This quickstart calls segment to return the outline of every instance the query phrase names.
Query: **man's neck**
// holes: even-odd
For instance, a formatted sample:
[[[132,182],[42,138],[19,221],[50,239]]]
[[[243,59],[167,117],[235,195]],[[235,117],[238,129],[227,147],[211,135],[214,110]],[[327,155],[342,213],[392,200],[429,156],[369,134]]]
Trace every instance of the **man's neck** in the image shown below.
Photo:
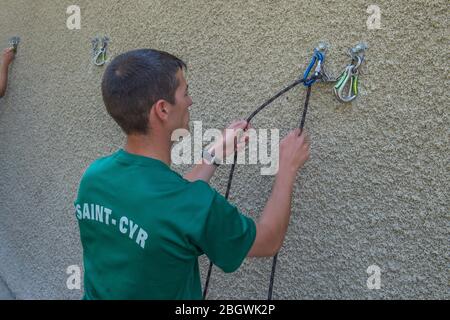
[[[160,136],[132,135],[127,135],[127,141],[125,147],[125,151],[129,153],[147,157],[159,160],[170,166],[171,162],[171,157],[170,153],[171,147],[171,143],[170,139]]]

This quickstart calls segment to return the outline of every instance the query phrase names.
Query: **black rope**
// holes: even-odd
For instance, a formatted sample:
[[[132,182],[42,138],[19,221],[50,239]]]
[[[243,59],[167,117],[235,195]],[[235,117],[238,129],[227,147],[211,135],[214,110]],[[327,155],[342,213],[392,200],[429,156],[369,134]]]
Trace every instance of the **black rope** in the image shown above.
[[[298,85],[303,83],[307,80],[302,79],[297,80],[287,87],[279,92],[274,96],[268,100],[255,110],[247,119],[247,123],[250,124],[254,117],[258,114],[277,99],[287,92],[294,88]],[[228,201],[231,188],[231,186],[235,170],[237,159],[237,152],[235,152],[234,157],[234,161],[232,165],[227,186],[225,197]],[[213,266],[213,262],[210,262],[209,268],[205,284],[203,295],[203,299],[205,300],[207,295],[211,275]],[[271,300],[273,287],[273,282],[274,278],[277,259],[277,254],[274,259],[271,278],[269,292],[269,300]],[[307,109],[311,92],[311,86],[308,86],[307,100],[305,104],[305,108],[302,120],[301,129],[303,130]],[[317,79],[316,76],[308,80],[310,80]],[[235,149],[237,142],[235,139]]]
[[[306,80],[302,79],[296,81],[284,89],[282,90],[270,99],[268,100],[262,105],[257,109],[248,117],[247,122],[250,123],[257,114],[258,114],[269,105],[284,94],[292,89],[298,85],[305,82],[305,81]]]
[[[278,258],[278,253],[274,256],[273,261],[271,274],[270,281],[268,295],[268,300],[270,301],[272,300],[273,288],[275,276],[276,267]]]
[[[299,126],[301,133],[299,134],[302,134],[304,130],[304,127],[308,110],[310,98],[311,96],[312,87],[310,85],[308,88],[306,97],[305,102],[302,118],[300,124],[300,128]]]
[[[303,132],[307,114],[310,99],[312,88],[311,86],[308,86],[306,98],[303,112],[300,124],[300,136],[302,132]],[[278,253],[274,256],[273,261],[272,270],[271,275],[268,294],[268,300],[271,301],[272,299],[273,290],[275,274],[278,257]]]

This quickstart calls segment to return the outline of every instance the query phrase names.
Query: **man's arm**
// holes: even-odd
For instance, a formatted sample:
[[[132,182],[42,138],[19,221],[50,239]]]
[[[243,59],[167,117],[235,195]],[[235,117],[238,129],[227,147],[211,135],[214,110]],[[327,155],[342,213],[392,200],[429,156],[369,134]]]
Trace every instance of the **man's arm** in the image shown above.
[[[14,53],[12,48],[4,49],[2,63],[0,67],[0,97],[2,97],[5,95],[7,86],[9,66],[14,58]]]
[[[208,183],[214,174],[217,168],[218,167],[212,164],[207,164],[203,159],[203,163],[201,164],[196,165],[191,171],[184,176],[185,179],[189,181],[194,182],[200,180],[202,180]]]
[[[279,171],[277,175],[271,195],[266,205],[262,215],[256,226],[256,238],[252,247],[248,255],[250,257],[267,257],[274,256],[282,247],[289,222],[291,213],[291,204],[293,188],[298,170],[300,169],[309,158],[309,152],[310,144],[305,134],[299,135],[301,130],[297,129],[289,134],[280,144],[280,160]]]
[[[240,131],[247,130],[252,127],[246,121],[242,120],[233,122],[224,132],[222,141],[217,142],[210,150],[214,150],[214,152],[218,157],[219,161],[223,161],[227,157],[235,152],[234,143],[234,139],[239,132]],[[200,180],[202,180],[208,183],[216,171],[217,167],[216,165],[207,163],[204,159],[201,164],[196,165],[191,171],[184,176],[185,179],[194,182]],[[243,149],[248,141],[248,135],[243,134],[238,142],[238,146],[237,150],[239,151]]]

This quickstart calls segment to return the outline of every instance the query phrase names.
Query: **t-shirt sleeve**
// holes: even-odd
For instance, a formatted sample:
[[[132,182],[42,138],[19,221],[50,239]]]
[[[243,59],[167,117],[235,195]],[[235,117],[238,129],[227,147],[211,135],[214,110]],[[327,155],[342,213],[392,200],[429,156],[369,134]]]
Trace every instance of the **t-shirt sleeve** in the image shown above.
[[[215,190],[211,188],[212,192],[212,201],[201,231],[200,241],[198,245],[213,263],[227,273],[235,272],[241,265],[254,243],[256,236],[256,226],[254,220],[243,215],[236,207],[231,204],[220,194]]]

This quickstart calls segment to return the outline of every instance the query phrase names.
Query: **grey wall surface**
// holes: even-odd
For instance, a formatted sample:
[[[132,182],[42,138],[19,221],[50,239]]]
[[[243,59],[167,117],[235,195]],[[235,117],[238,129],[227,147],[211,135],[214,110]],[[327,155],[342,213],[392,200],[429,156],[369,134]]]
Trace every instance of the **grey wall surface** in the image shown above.
[[[3,295],[19,299],[80,299],[83,291],[66,289],[66,268],[71,265],[82,265],[82,254],[73,206],[80,178],[86,167],[96,158],[110,153],[123,146],[124,136],[105,111],[100,94],[100,82],[104,69],[92,66],[90,37],[106,34],[111,38],[110,51],[113,56],[131,49],[146,47],[169,51],[188,62],[188,78],[194,103],[191,115],[193,121],[203,121],[204,128],[223,128],[233,120],[245,118],[263,101],[294,80],[303,72],[318,42],[324,40],[331,44],[327,62],[328,70],[337,75],[349,61],[344,52],[362,39],[370,46],[358,100],[352,104],[342,105],[332,96],[332,84],[318,84],[313,90],[307,126],[313,141],[311,160],[299,175],[293,198],[293,216],[279,262],[274,292],[274,299],[449,299],[449,203],[448,5],[447,1],[279,1],[112,1],[0,0],[0,43],[3,48],[11,35],[20,35],[22,40],[17,58],[11,68],[9,90],[0,103],[0,272]],[[237,273],[227,275],[215,269],[211,282],[210,299],[266,299],[272,259],[248,259]],[[238,166],[230,198],[245,213],[257,219],[271,191],[273,177],[260,176],[259,165]],[[304,88],[297,88],[258,116],[253,124],[257,128],[279,128],[282,136],[297,125],[305,94]],[[73,3],[81,6],[82,30],[68,31],[66,8]],[[381,7],[381,30],[368,30],[366,9],[371,3]],[[373,264],[381,267],[381,290],[368,290],[366,269]],[[221,192],[225,192],[229,168],[221,167],[211,184]],[[208,260],[201,258],[203,279]],[[173,166],[183,173],[187,168]]]

